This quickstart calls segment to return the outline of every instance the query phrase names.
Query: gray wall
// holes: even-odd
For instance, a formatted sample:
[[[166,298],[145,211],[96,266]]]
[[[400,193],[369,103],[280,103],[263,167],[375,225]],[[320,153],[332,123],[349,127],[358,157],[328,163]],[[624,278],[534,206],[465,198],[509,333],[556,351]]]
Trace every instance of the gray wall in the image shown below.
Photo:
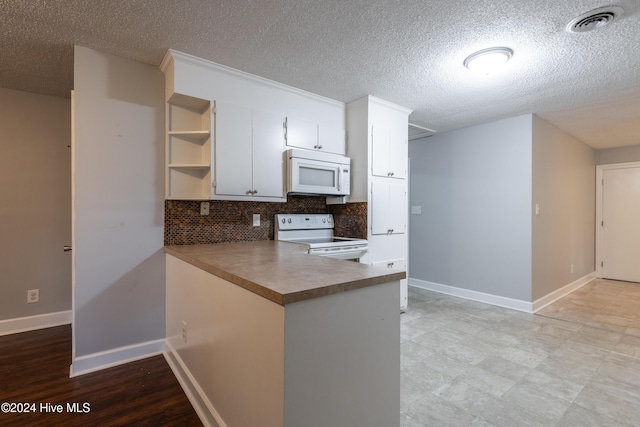
[[[74,72],[75,100],[74,112],[75,222],[75,240],[74,249],[76,264],[74,336],[76,357],[163,338],[165,334],[165,279],[163,245],[164,77],[159,68],[104,54],[82,47],[76,47]]]
[[[0,90],[0,320],[4,320],[71,310],[71,255],[62,251],[63,245],[71,243],[71,174],[70,151],[70,100],[4,89]],[[27,289],[40,289],[40,303],[27,304]]]
[[[598,150],[595,152],[597,165],[610,164],[640,161],[640,145]]]
[[[531,301],[531,193],[532,159],[531,144],[532,115],[525,115],[443,134],[410,142],[409,151],[411,165],[410,188],[410,205],[422,207],[422,215],[410,215],[410,278],[526,301]]]
[[[532,269],[532,296],[534,301],[595,271],[595,153],[593,149],[549,123],[534,115],[533,121],[533,206],[540,204],[540,215],[533,215],[532,228],[533,232]],[[570,264],[575,266],[572,274]]]

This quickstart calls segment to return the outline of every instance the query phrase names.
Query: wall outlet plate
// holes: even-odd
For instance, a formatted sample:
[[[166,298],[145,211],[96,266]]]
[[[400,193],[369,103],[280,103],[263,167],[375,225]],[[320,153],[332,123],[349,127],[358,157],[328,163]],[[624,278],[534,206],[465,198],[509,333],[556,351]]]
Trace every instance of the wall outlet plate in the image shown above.
[[[39,301],[39,289],[33,289],[27,291],[27,303],[38,303]]]
[[[253,226],[255,227],[259,227],[260,225],[260,214],[253,214]]]
[[[204,216],[209,215],[210,211],[210,202],[201,202],[200,209],[200,214]]]

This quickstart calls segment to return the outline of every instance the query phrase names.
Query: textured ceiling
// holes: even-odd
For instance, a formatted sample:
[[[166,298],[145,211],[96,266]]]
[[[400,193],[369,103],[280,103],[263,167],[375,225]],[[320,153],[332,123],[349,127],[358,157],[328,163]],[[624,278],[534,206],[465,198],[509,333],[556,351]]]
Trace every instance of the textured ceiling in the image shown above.
[[[166,50],[171,48],[345,102],[370,94],[413,109],[410,122],[441,132],[526,113],[537,114],[595,148],[640,144],[640,0],[533,0],[529,1],[495,0],[402,1],[386,0],[231,0],[227,1],[205,0],[1,0],[0,5],[0,87],[66,97],[73,86],[73,44],[80,45],[158,66]],[[504,72],[488,77],[476,77],[461,65],[465,57],[477,50],[496,45],[511,47],[515,53]],[[626,11],[622,18],[608,26],[589,33],[574,34],[564,31],[568,22],[585,11],[616,4]]]

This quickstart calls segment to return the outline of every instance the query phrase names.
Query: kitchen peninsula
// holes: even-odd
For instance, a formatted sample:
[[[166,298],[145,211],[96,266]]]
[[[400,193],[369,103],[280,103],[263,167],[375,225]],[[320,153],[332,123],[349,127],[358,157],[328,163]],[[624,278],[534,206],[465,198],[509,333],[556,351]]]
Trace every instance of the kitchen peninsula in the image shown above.
[[[399,281],[405,277],[405,272],[377,268],[357,263],[309,255],[298,244],[274,241],[261,241],[166,247],[167,261],[166,332],[167,358],[203,421],[219,426],[398,426],[400,411],[400,338]]]

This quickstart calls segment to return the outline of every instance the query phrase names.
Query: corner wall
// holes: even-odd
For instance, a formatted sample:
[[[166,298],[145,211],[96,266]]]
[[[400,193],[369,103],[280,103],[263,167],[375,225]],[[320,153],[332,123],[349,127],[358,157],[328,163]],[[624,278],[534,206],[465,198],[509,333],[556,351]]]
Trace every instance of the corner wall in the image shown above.
[[[533,201],[534,214],[532,220],[532,297],[534,301],[594,272],[595,265],[595,153],[593,149],[537,116],[533,116]],[[535,215],[535,204],[540,208],[539,215]]]
[[[446,133],[410,142],[409,153],[411,167],[410,186],[410,205],[423,207],[420,215],[410,215],[410,278],[421,281],[524,301],[531,301],[531,170],[532,166],[531,141],[532,115],[525,115]]]
[[[0,234],[2,238],[0,249],[0,321],[33,316],[39,316],[71,310],[71,254],[63,252],[63,246],[71,244],[71,155],[69,147],[70,141],[70,100],[66,99],[0,88],[0,178]],[[27,293],[28,289],[40,289],[40,303],[27,304]],[[0,334],[14,332],[12,328],[24,329],[15,322],[6,322],[7,329],[0,326]]]
[[[75,247],[76,271],[74,295],[74,349],[73,370],[76,374],[132,359],[143,357],[152,349],[158,353],[165,335],[165,269],[163,248],[164,78],[162,72],[156,67],[101,53],[87,48],[76,46],[74,74],[75,96],[74,114],[75,222]]]

